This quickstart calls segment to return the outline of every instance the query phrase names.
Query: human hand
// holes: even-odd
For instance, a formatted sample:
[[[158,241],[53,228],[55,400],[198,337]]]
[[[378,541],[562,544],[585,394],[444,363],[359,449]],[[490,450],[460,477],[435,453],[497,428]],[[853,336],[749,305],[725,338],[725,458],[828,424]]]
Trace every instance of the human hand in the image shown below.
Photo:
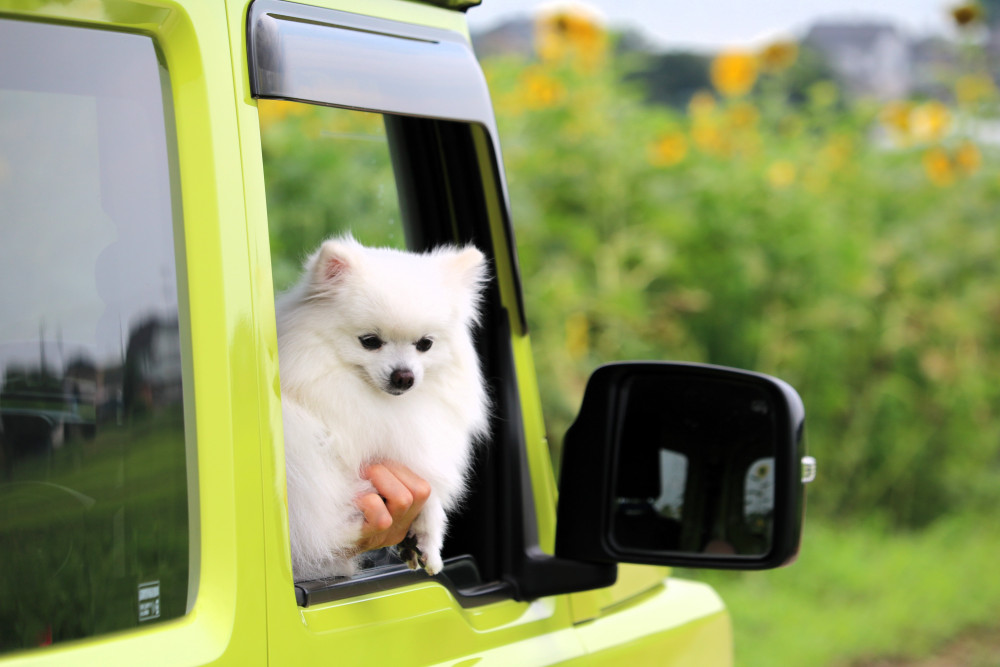
[[[431,492],[430,485],[406,467],[396,462],[386,461],[369,465],[362,470],[362,477],[370,481],[376,491],[360,495],[355,502],[365,518],[357,546],[361,552],[396,545],[405,538],[413,521],[421,511]]]

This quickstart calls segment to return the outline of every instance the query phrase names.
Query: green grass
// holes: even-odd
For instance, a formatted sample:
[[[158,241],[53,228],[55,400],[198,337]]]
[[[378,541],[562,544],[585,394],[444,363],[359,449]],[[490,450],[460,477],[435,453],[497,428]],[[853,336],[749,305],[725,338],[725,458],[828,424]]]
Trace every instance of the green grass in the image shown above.
[[[711,572],[683,573],[713,584],[725,600],[733,617],[737,667],[776,666],[840,666],[875,657],[922,658],[933,654],[973,628],[996,626],[996,609],[1000,608],[1000,577],[995,577],[995,565],[1000,553],[1000,534],[990,528],[992,522],[984,517],[960,516],[945,518],[918,532],[898,532],[878,522],[835,524],[824,521],[808,521],[800,559],[790,567],[768,572],[732,573]]]
[[[0,543],[4,549],[4,567],[0,574],[0,652],[36,645],[46,635],[57,642],[133,627],[138,623],[137,584],[155,580],[161,583],[161,619],[174,618],[186,612],[189,556],[187,475],[181,413],[177,410],[148,415],[123,426],[103,424],[92,441],[71,440],[49,454],[15,462],[6,481],[0,483]]]

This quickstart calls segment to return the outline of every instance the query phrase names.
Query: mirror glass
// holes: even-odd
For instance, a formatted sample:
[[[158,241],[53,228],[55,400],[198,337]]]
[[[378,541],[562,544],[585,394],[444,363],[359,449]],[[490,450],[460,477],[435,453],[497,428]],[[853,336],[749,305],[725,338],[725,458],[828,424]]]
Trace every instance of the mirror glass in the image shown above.
[[[613,471],[614,501],[609,536],[619,552],[668,552],[759,557],[768,554],[772,545],[775,508],[775,464],[777,447],[779,402],[765,384],[731,375],[638,373],[628,378],[622,387],[618,433],[617,471]]]

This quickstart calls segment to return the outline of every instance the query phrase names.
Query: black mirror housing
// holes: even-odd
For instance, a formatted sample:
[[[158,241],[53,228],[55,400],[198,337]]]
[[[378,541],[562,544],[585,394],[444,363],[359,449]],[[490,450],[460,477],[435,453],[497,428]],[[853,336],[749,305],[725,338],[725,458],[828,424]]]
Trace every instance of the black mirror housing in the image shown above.
[[[719,569],[768,569],[791,563],[798,553],[804,508],[804,485],[814,473],[815,461],[804,455],[804,406],[796,391],[785,382],[765,375],[718,366],[665,362],[626,362],[599,367],[588,382],[579,416],[567,432],[563,447],[556,543],[556,557],[608,563],[625,562]]]

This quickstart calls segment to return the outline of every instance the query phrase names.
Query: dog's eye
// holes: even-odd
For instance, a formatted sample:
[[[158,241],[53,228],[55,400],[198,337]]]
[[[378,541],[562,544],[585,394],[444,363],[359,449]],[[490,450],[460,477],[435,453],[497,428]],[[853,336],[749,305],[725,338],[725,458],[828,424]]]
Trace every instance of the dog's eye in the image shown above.
[[[420,352],[425,352],[429,350],[433,344],[433,340],[427,337],[424,337],[417,341],[415,344],[416,349]]]
[[[378,350],[383,346],[384,342],[376,335],[372,334],[367,334],[369,335],[360,336],[359,341],[366,350]]]

